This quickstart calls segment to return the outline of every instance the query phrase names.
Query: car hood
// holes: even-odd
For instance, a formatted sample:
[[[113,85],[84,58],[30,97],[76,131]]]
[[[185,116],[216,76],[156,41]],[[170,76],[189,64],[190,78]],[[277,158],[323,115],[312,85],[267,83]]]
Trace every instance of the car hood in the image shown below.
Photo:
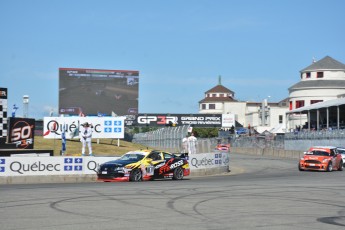
[[[331,157],[329,156],[324,156],[308,155],[304,155],[304,160],[317,160],[322,162],[324,159],[331,159]]]
[[[110,161],[102,164],[102,166],[113,166],[122,167],[132,163],[139,162],[136,160],[123,160],[117,159],[119,160]]]

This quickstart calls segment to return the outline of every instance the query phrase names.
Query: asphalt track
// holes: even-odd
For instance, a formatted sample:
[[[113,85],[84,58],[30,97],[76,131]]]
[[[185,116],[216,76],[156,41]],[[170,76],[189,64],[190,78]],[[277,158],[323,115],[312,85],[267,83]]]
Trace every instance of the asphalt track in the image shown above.
[[[66,230],[111,229],[246,229],[345,229],[345,172],[298,172],[297,167],[297,161],[275,158],[231,154],[230,173],[218,176],[202,177],[195,177],[179,181],[165,180],[134,183],[125,182],[115,183],[48,184],[26,185],[0,185],[0,230],[18,230],[22,229],[33,230],[53,230],[62,229]]]

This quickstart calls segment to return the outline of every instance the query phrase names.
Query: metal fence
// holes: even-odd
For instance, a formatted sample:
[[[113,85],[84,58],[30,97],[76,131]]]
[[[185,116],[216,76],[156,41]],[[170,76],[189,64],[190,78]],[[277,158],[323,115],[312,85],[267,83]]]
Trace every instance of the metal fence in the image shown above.
[[[228,138],[199,138],[194,142],[188,142],[188,152],[193,153],[208,153],[213,152],[217,144],[229,144],[233,147],[258,148],[267,148],[287,150],[305,150],[309,147],[315,145],[345,146],[345,130],[342,129],[338,130],[303,131],[297,132],[285,133],[285,135],[276,135],[270,134],[266,135],[240,136],[233,135]],[[188,133],[189,126],[179,126],[177,127],[168,127],[149,132],[143,133],[135,134],[133,138],[133,142],[142,144],[143,145],[171,152],[187,152],[182,143],[183,138],[185,138]]]
[[[134,135],[132,141],[149,147],[167,151],[172,152],[189,152],[190,154],[201,153],[209,153],[214,151],[215,146],[219,143],[219,139],[215,138],[198,138],[195,140],[188,140],[186,145],[183,144],[183,140],[188,134],[189,126],[180,126],[176,127],[168,127],[144,133],[139,133]]]
[[[172,152],[181,152],[183,151],[182,146],[182,139],[188,134],[188,130],[189,126],[180,126],[176,127],[169,127],[163,128],[153,131],[142,133],[134,134],[132,142],[137,143],[154,148]]]
[[[231,139],[230,143],[232,147],[237,147],[256,148],[269,148],[280,149],[284,149],[284,136],[277,135],[279,136],[269,135],[262,136],[258,135],[260,136],[241,136],[235,137],[235,136]]]

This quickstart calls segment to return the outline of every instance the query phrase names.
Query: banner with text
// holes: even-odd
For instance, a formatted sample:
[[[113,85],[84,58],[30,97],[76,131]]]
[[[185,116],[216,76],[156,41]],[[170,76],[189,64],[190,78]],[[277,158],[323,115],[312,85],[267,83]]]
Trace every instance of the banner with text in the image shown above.
[[[92,134],[92,138],[124,138],[124,123],[125,117],[44,117],[44,125],[43,130],[44,138],[57,139],[61,139],[61,134],[64,128],[65,134],[67,139],[78,138],[80,130],[84,127],[80,126],[87,121],[90,124],[93,132]]]
[[[139,115],[126,116],[125,126],[173,126],[188,125],[196,127],[222,127],[222,114],[176,114],[137,114]]]
[[[28,176],[51,175],[67,175],[90,174],[97,174],[97,167],[101,164],[109,161],[118,159],[118,157],[45,157],[47,156],[39,157],[28,157],[0,157],[0,176]]]

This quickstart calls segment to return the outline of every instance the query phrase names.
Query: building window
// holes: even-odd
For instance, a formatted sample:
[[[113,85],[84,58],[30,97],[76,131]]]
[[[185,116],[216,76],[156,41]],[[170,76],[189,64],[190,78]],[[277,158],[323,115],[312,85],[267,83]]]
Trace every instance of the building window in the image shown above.
[[[323,100],[312,100],[311,99],[310,104],[314,104],[319,102],[323,102]]]
[[[209,109],[215,109],[215,104],[209,104]]]
[[[216,94],[212,94],[212,97],[216,97]]]
[[[296,109],[304,106],[304,100],[299,100],[294,103],[296,103],[296,107],[295,105]]]
[[[202,109],[205,110],[206,108],[206,104],[202,104]]]
[[[317,72],[317,78],[323,78],[323,72]]]
[[[279,124],[282,124],[283,122],[283,115],[279,115]]]
[[[293,102],[291,100],[289,103],[289,110],[292,110],[293,108]]]
[[[306,73],[306,78],[310,78],[311,77],[311,73],[309,72]]]

